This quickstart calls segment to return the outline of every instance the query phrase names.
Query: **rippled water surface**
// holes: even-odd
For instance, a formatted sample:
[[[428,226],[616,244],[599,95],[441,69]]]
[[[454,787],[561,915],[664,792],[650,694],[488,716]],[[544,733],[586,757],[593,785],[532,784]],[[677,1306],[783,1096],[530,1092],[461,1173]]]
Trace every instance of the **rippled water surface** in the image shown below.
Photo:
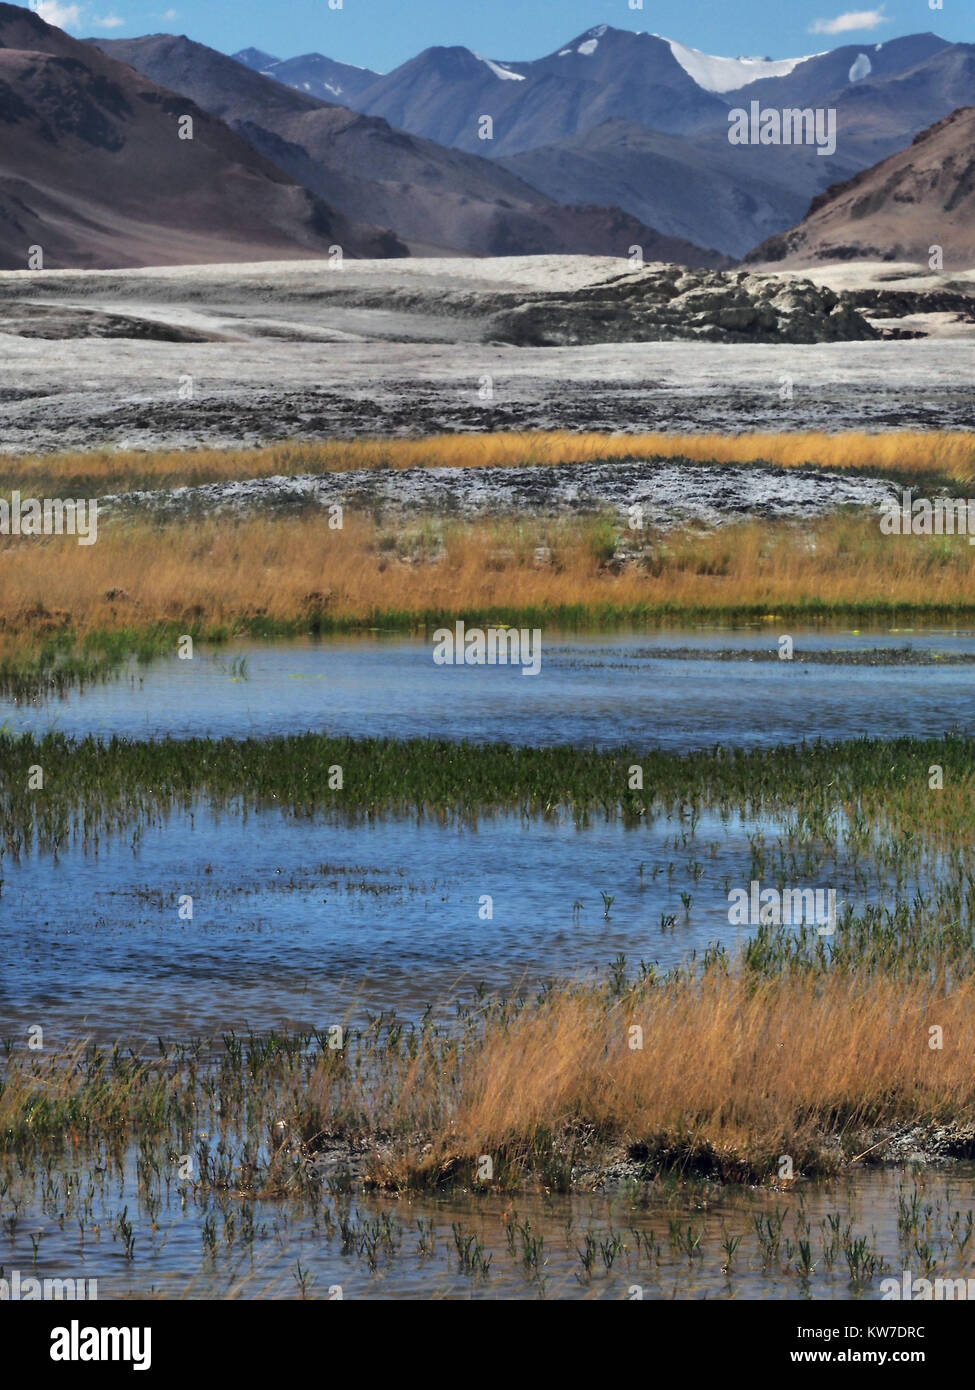
[[[431,1005],[443,1015],[478,991],[534,990],[549,979],[600,973],[618,956],[667,968],[716,943],[733,952],[745,930],[728,925],[728,887],[747,885],[762,844],[784,831],[775,822],[703,814],[692,828],[676,812],[632,829],[600,818],[489,816],[467,823],[390,817],[357,824],[272,810],[219,812],[204,802],[135,831],[3,861],[0,900],[0,1036],[17,1045],[40,1022],[49,1048],[91,1038],[151,1051],[156,1040],[275,1028],[320,1029],[387,1010],[415,1020]],[[661,1298],[880,1298],[882,1277],[922,1273],[903,1221],[904,1202],[922,1203],[926,1242],[941,1276],[969,1276],[975,1165],[925,1173],[855,1169],[833,1184],[800,1183],[787,1191],[686,1186],[519,1199],[461,1194],[410,1201],[325,1194],[317,1203],[228,1202],[176,1179],[170,1156],[153,1175],[132,1148],[75,1171],[70,1153],[43,1174],[9,1169],[0,1209],[0,1263],[8,1273],[98,1279],[100,1297],[144,1291],[195,1296],[343,1296]],[[543,641],[542,670],[435,667],[431,643],[377,634],[354,640],[235,647],[126,670],[119,679],[30,705],[5,702],[0,716],[13,730],[109,736],[260,736],[317,729],[339,734],[687,749],[716,743],[763,747],[806,739],[975,731],[975,668],[950,659],[975,655],[975,632],[793,632],[796,660],[777,660],[775,625],[750,631],[705,630]],[[885,891],[884,877],[852,874],[839,847],[825,880],[854,909]],[[848,1253],[862,1237],[873,1263],[855,1278]],[[804,653],[860,653],[859,661],[803,662]],[[903,650],[938,656],[915,664]]]
[[[191,735],[244,737],[321,730],[343,735],[428,736],[541,745],[567,743],[603,746],[633,741],[676,750],[722,743],[758,747],[816,737],[833,740],[857,736],[975,730],[975,665],[950,665],[952,655],[975,656],[974,632],[788,632],[796,644],[794,661],[760,659],[778,651],[778,628],[757,631],[706,630],[567,640],[542,634],[542,672],[528,677],[515,667],[435,666],[432,641],[387,636],[274,645],[239,644],[220,652],[199,648],[193,660],[163,660],[143,669],[130,665],[119,679],[28,705],[0,700],[0,719],[18,731],[115,734],[138,738]],[[807,663],[805,653],[873,651],[877,665]],[[942,664],[910,665],[899,658],[903,649],[938,654]],[[666,659],[654,653],[677,647],[695,651],[689,659]],[[718,659],[717,652],[752,652],[754,660]]]
[[[383,1298],[775,1299],[882,1299],[887,1278],[900,1287],[925,1273],[903,1216],[906,1208],[919,1205],[922,1240],[933,1261],[929,1278],[971,1279],[972,1216],[975,1211],[975,1166],[957,1163],[950,1171],[855,1170],[836,1181],[798,1184],[788,1192],[697,1184],[568,1196],[451,1196],[408,1199],[327,1197],[311,1211],[269,1201],[215,1203],[174,1180],[139,1186],[134,1152],[119,1164],[105,1164],[83,1200],[90,1201],[91,1219],[77,1220],[78,1196],[55,1178],[45,1200],[24,1201],[16,1220],[0,1229],[0,1260],[7,1275],[96,1280],[99,1299],[133,1293],[190,1297]],[[481,1258],[477,1268],[464,1267],[463,1248]],[[858,1248],[869,1267],[850,1266]],[[118,1219],[131,1225],[131,1244]],[[15,1181],[21,1198],[28,1187]]]
[[[96,853],[73,845],[57,859],[37,855],[6,863],[0,911],[0,1013],[7,1033],[43,1016],[50,1040],[179,1037],[229,1028],[320,1027],[385,1007],[415,1019],[424,1009],[484,987],[500,993],[606,969],[619,954],[667,968],[716,941],[732,952],[746,929],[728,925],[728,887],[750,882],[751,838],[774,829],[771,823],[702,816],[693,837],[677,816],[632,829],[601,820],[579,829],[570,818],[530,820],[508,815],[480,819],[476,826],[392,819],[354,826],[263,811],[240,818],[201,811],[175,814],[135,838],[103,841]],[[828,876],[842,903],[861,904],[864,891],[847,885],[841,861]],[[179,914],[186,897],[192,897],[192,920]]]

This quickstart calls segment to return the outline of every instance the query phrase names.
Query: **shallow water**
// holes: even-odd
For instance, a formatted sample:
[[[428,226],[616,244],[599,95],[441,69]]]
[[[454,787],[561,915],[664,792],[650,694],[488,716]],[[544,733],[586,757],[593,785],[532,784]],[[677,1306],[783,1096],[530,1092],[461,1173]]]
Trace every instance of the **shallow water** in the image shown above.
[[[308,1204],[213,1199],[176,1180],[171,1164],[160,1178],[138,1181],[134,1152],[119,1167],[106,1158],[90,1177],[79,1163],[57,1164],[42,1185],[17,1174],[0,1202],[0,1260],[6,1276],[96,1280],[99,1299],[135,1294],[197,1297],[410,1297],[414,1298],[759,1299],[882,1299],[884,1278],[958,1278],[975,1280],[971,1215],[975,1210],[975,1165],[959,1163],[946,1170],[857,1169],[832,1182],[799,1182],[786,1191],[656,1183],[642,1193],[530,1196],[460,1194],[412,1199],[321,1197]],[[849,1250],[861,1238],[875,1266],[852,1280]],[[458,1248],[472,1239],[487,1269],[464,1270]],[[898,1223],[905,1206],[914,1202],[919,1212],[915,1233]],[[931,1267],[922,1266],[915,1241],[930,1253]],[[132,1226],[128,1248],[118,1217]],[[588,1243],[593,1255],[588,1273],[584,1261]],[[810,1247],[804,1267],[801,1241]]]
[[[470,999],[478,987],[505,993],[552,979],[601,974],[618,955],[668,968],[717,940],[732,954],[747,930],[728,923],[728,888],[749,885],[752,835],[773,830],[772,822],[701,816],[694,837],[676,816],[633,828],[600,820],[578,829],[569,817],[528,820],[512,814],[480,819],[476,826],[394,819],[354,825],[265,811],[241,817],[202,809],[177,814],[131,838],[102,839],[97,852],[70,845],[58,858],[38,854],[4,864],[0,919],[0,1036],[24,1037],[26,1028],[42,1021],[48,1046],[86,1036],[129,1044],[246,1028],[321,1028],[385,1008],[411,1019],[454,998]],[[863,905],[865,889],[852,886],[841,858],[806,886],[835,887],[840,904]],[[192,921],[180,918],[180,899],[192,897]],[[613,898],[606,917],[603,893]]]
[[[0,719],[18,732],[57,729],[72,735],[250,737],[315,730],[340,735],[406,737],[421,736],[534,744],[613,745],[628,742],[677,750],[713,745],[766,746],[802,740],[975,731],[975,668],[964,665],[883,665],[803,664],[803,651],[904,649],[975,655],[975,632],[832,632],[786,629],[795,641],[795,660],[722,661],[712,654],[720,650],[775,651],[779,629],[747,630],[713,629],[571,639],[543,634],[541,673],[527,677],[517,668],[436,666],[432,641],[388,636],[268,645],[239,644],[220,652],[198,648],[194,660],[163,660],[143,669],[131,664],[118,680],[31,703],[0,702]],[[653,655],[676,646],[700,649],[700,657],[676,660]]]
[[[448,825],[393,817],[351,826],[334,817],[297,817],[276,811],[216,813],[202,804],[124,837],[3,863],[0,903],[0,1036],[15,1036],[41,1018],[52,1043],[89,1035],[104,1041],[182,1038],[228,1029],[316,1028],[384,1009],[412,1018],[480,988],[503,993],[603,970],[619,955],[667,969],[716,942],[733,954],[742,936],[728,921],[728,893],[753,878],[752,837],[780,833],[772,822],[703,816],[691,837],[687,823],[667,818],[632,829],[594,817],[581,829],[567,816],[531,820],[508,814]],[[715,651],[767,652],[775,646],[767,631],[706,630],[560,642],[546,647],[540,678],[501,668],[436,668],[427,642],[369,640],[248,647],[245,680],[231,652],[157,664],[134,680],[121,680],[48,703],[6,710],[15,727],[109,734],[259,734],[322,727],[337,732],[614,744],[627,740],[675,749],[705,743],[771,744],[803,738],[973,729],[975,669],[965,666],[853,666],[717,660]],[[796,633],[796,650],[864,652],[896,646],[949,653],[975,653],[973,633]],[[855,883],[841,860],[824,859],[819,878],[790,878],[795,887],[835,888],[840,907],[861,908],[869,895],[862,879]],[[676,645],[701,650],[701,659],[675,660],[653,655]],[[179,913],[185,897],[192,898],[192,920]]]
[[[275,1028],[321,1029],[385,1009],[415,1019],[430,1005],[603,971],[617,955],[667,968],[716,941],[733,953],[744,931],[728,924],[728,887],[748,887],[755,845],[782,832],[774,822],[703,814],[693,830],[676,816],[629,828],[615,822],[496,815],[467,825],[391,817],[357,825],[272,811],[217,813],[201,804],[128,835],[3,862],[0,902],[0,1035],[21,1049],[30,1027],[42,1024],[46,1050],[85,1036],[152,1050],[156,1040]],[[101,1299],[131,1293],[199,1297],[343,1297],[749,1299],[880,1298],[883,1277],[924,1276],[919,1249],[931,1255],[930,1277],[973,1277],[975,1164],[925,1172],[918,1196],[909,1170],[854,1169],[833,1183],[798,1183],[785,1192],[658,1183],[640,1193],[481,1197],[463,1192],[414,1200],[325,1194],[297,1201],[249,1201],[178,1178],[172,1153],[118,1155],[66,1153],[32,1169],[0,1157],[0,1261],[3,1276],[97,1279]],[[434,667],[429,643],[388,637],[201,651],[192,662],[165,661],[62,699],[0,709],[16,731],[246,736],[323,729],[335,733],[682,748],[973,730],[975,670],[949,665],[829,665],[717,659],[718,650],[769,651],[779,633],[766,627],[546,641],[538,679],[508,669]],[[793,632],[797,650],[903,648],[975,654],[975,633]],[[805,886],[836,887],[841,904],[857,908],[886,890],[881,876],[855,875],[845,861],[805,845],[817,873]],[[861,1237],[874,1265],[851,1283],[851,1252]],[[897,1221],[916,1194],[921,1223],[913,1234]],[[487,1272],[463,1268],[462,1249],[479,1251]],[[701,655],[676,661],[659,653],[675,646],[697,648]],[[193,899],[192,921],[179,917],[186,895]]]

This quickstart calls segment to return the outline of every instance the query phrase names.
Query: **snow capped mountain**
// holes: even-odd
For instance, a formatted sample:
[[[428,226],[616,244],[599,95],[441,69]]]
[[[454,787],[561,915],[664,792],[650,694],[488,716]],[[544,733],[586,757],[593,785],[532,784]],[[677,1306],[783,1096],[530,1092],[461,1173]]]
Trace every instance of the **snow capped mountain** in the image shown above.
[[[616,205],[662,232],[737,255],[798,221],[814,196],[905,147],[916,134],[961,106],[975,105],[975,44],[950,43],[931,32],[900,36],[881,43],[849,44],[797,57],[720,56],[654,33],[599,24],[535,59],[492,58],[459,45],[429,47],[382,77],[311,54],[261,69],[305,94],[383,119],[398,130],[499,163],[559,203]],[[732,148],[727,139],[729,110],[757,100],[766,107],[830,107],[837,111],[838,148],[834,159],[823,161],[806,149]]]
[[[586,31],[542,58],[522,62],[484,55],[459,46],[429,48],[358,93],[341,99],[367,114],[381,116],[395,126],[470,152],[495,157],[559,140],[611,118],[633,119],[660,131],[682,131],[726,119],[727,105],[721,98],[700,88],[674,58],[667,44],[656,38],[602,25]],[[490,115],[493,125],[489,140],[482,134],[480,117]]]
[[[843,111],[844,176],[890,153],[919,130],[975,97],[966,76],[965,45],[951,44],[928,32],[863,47],[852,45],[795,57],[720,56],[658,34],[601,24],[584,31],[541,58],[521,60],[489,56],[460,45],[429,47],[384,76],[313,53],[279,62],[245,49],[238,60],[305,94],[386,119],[392,125],[441,144],[497,159],[583,137],[607,121],[631,122],[657,133],[718,140],[726,133],[728,108],[757,97],[772,106],[832,105]],[[950,79],[940,100],[936,72]],[[491,116],[491,133],[484,134],[482,117]],[[893,93],[896,82],[908,100]],[[823,190],[814,182],[810,196]]]
[[[654,38],[668,45],[674,58],[693,81],[704,91],[718,93],[732,91],[761,78],[786,76],[813,55],[778,60],[747,57],[723,57],[708,54],[661,35],[611,29],[610,25],[602,24],[587,31],[571,44],[556,51],[559,58],[574,55],[593,57],[607,35],[624,39]],[[321,95],[350,94],[333,80],[329,82],[322,74],[324,69],[356,70],[372,79],[380,75],[352,65],[337,63],[315,52],[283,61],[257,48],[246,48],[233,55],[235,60],[256,71],[270,74],[289,85]],[[528,73],[518,70],[533,65],[502,62],[467,49],[457,51],[485,65],[499,80],[521,82],[527,80]],[[366,83],[361,79],[351,85],[354,90],[364,90]]]
[[[653,34],[668,44],[675,59],[688,74],[702,89],[714,93],[723,93],[736,90],[752,82],[763,78],[788,76],[800,64],[817,55],[806,55],[801,57],[776,60],[766,58],[738,57],[733,58],[710,55],[660,35]]]

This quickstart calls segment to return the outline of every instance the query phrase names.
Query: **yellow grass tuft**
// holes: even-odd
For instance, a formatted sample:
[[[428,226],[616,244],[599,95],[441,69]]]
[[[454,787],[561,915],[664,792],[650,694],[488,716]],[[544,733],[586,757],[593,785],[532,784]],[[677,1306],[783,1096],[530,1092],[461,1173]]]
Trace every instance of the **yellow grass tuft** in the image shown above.
[[[968,483],[975,479],[975,432],[818,433],[814,432],[747,433],[731,436],[708,434],[636,434],[572,433],[561,431],[450,435],[411,439],[282,443],[259,449],[171,451],[158,453],[101,451],[0,460],[0,489],[18,488],[24,493],[102,494],[140,488],[165,487],[249,478],[364,469],[400,469],[424,467],[540,466],[597,461],[683,457],[698,462],[743,464],[763,460],[786,468],[813,465],[843,472],[858,471]]]
[[[491,1153],[534,1166],[550,1157],[552,1143],[585,1135],[595,1158],[600,1146],[637,1146],[667,1161],[711,1168],[726,1177],[770,1176],[782,1154],[791,1154],[797,1171],[853,1156],[876,1134],[907,1125],[975,1122],[975,1091],[970,1062],[975,1042],[975,986],[967,979],[948,989],[941,983],[839,974],[825,978],[784,977],[762,980],[730,974],[678,981],[612,1004],[595,991],[565,990],[487,1030],[463,1055],[445,1097],[440,1074],[417,1065],[401,1077],[396,1100],[378,1119],[405,1136],[436,1122],[429,1151],[403,1146],[397,1158],[376,1170],[381,1182],[397,1185],[430,1178],[451,1162]],[[307,1096],[312,1109],[327,1115],[330,1081],[325,1072]],[[929,1027],[936,1023],[943,1028],[943,1050],[929,1048]]]
[[[72,538],[7,538],[0,546],[0,655],[30,639],[69,629],[76,633],[139,628],[174,621],[208,627],[252,620],[299,624],[312,615],[363,622],[382,614],[464,613],[522,609],[645,607],[665,612],[812,609],[958,609],[975,602],[975,550],[963,537],[886,537],[873,516],[833,516],[805,526],[748,522],[711,532],[629,533],[600,520],[429,522],[398,526],[347,513],[343,531],[330,530],[324,517],[187,521],[161,528],[142,523],[102,525],[97,546],[79,547]],[[606,558],[622,539],[633,559],[621,567]]]

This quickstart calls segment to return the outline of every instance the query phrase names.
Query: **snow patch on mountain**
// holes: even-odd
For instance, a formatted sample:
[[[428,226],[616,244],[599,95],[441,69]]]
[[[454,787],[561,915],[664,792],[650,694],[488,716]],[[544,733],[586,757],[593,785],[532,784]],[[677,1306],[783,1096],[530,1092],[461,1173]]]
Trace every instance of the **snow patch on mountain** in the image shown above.
[[[872,64],[867,54],[861,52],[851,66],[849,72],[848,76],[850,83],[862,80],[870,74],[872,70]]]
[[[524,75],[516,73],[480,55],[475,53],[475,58],[484,63],[499,78],[504,80],[525,81]]]
[[[808,60],[811,55],[779,60],[744,57],[729,58],[709,55],[661,35],[653,34],[668,44],[675,59],[694,81],[705,90],[715,93],[722,93],[735,90],[751,82],[764,78],[787,76],[800,64]]]
[[[598,47],[598,39],[589,39],[580,44],[577,50],[578,53],[586,56],[590,56],[595,52]]]

